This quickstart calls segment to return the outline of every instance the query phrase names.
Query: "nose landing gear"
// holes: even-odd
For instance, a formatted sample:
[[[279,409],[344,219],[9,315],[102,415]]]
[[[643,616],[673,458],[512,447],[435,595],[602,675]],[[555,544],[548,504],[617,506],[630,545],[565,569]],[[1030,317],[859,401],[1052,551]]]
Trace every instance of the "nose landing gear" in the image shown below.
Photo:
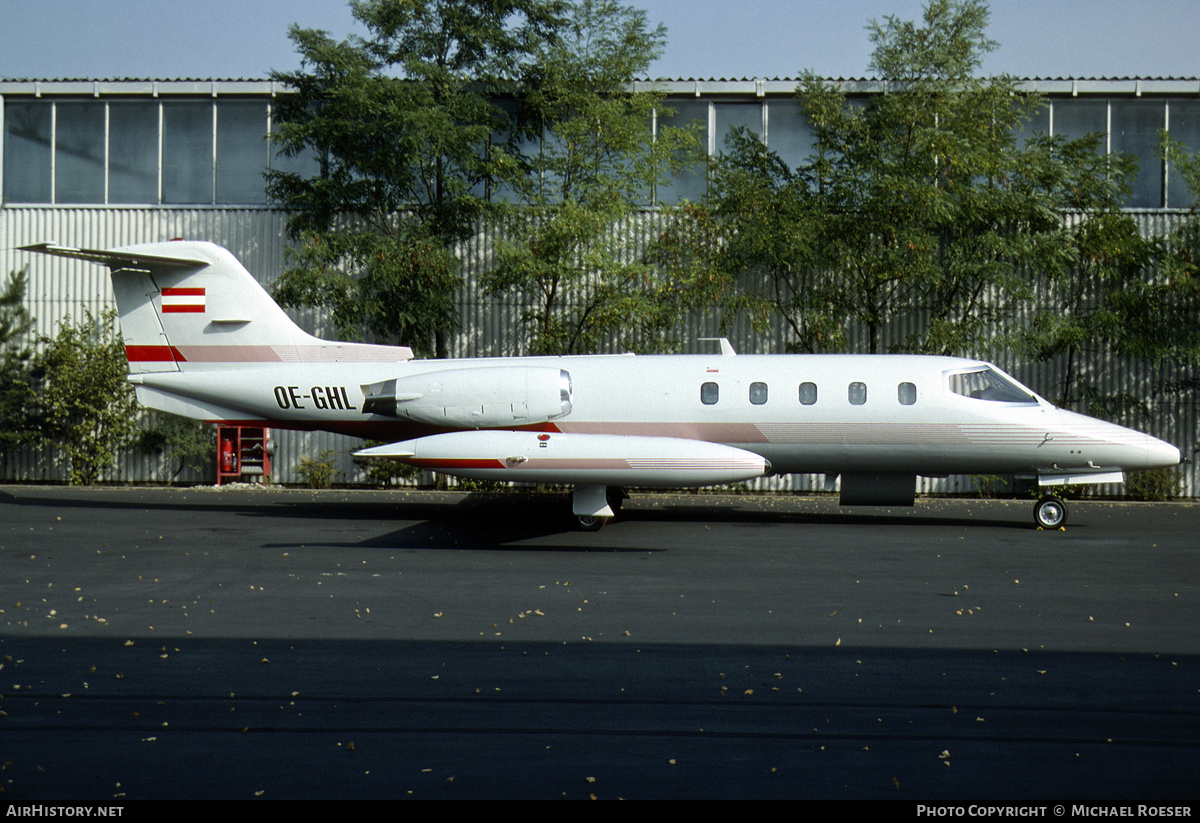
[[[1045,495],[1038,500],[1033,509],[1034,520],[1039,528],[1055,530],[1062,528],[1067,520],[1067,507],[1063,500],[1053,495]]]

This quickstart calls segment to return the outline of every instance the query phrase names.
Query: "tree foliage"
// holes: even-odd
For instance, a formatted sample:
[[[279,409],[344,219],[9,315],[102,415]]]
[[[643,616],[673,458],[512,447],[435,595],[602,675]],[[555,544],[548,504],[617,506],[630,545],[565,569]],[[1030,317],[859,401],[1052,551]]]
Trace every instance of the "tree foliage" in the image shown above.
[[[1054,400],[1065,407],[1082,400],[1088,404],[1090,413],[1106,417],[1119,416],[1139,404],[1129,393],[1103,395],[1080,365],[1087,359],[1101,358],[1106,354],[1137,354],[1138,343],[1128,335],[1128,311],[1133,308],[1129,300],[1145,285],[1159,248],[1152,238],[1143,237],[1132,217],[1120,209],[1129,196],[1129,184],[1138,169],[1131,157],[1103,154],[1099,134],[1068,143],[1044,140],[1051,150],[1047,161],[1049,174],[1062,178],[1065,170],[1076,170],[1060,184],[1065,194],[1060,210],[1062,243],[1053,249],[1054,255],[1038,263],[1031,273],[1037,295],[1029,323],[1002,338],[1021,354],[1037,361],[1062,360],[1064,367]]]
[[[164,467],[168,473],[167,482],[172,484],[184,470],[190,468],[206,476],[210,476],[214,470],[217,446],[217,433],[214,425],[168,413],[151,411],[149,425],[136,437],[136,446],[144,453],[160,456]]]
[[[523,144],[504,155],[504,179],[512,198],[504,222],[508,238],[497,243],[495,267],[483,277],[487,290],[494,295],[514,295],[526,308],[522,317],[530,333],[529,351],[538,355],[593,352],[612,344],[643,351],[660,349],[677,316],[678,302],[632,244],[634,217],[652,203],[658,186],[666,183],[674,165],[691,159],[692,134],[667,125],[670,114],[659,91],[630,88],[661,52],[666,36],[664,27],[649,28],[645,13],[609,0],[582,0],[574,5],[562,36],[543,45],[520,84],[519,133]]]
[[[1166,328],[1161,330],[1170,336],[1157,342],[1161,351],[1183,352],[1177,359],[1200,365],[1200,255],[1200,151],[1191,151],[1164,133],[1160,144],[1163,157],[1182,177],[1193,200],[1193,204],[1184,219],[1167,237],[1161,265],[1161,296],[1164,303],[1169,302],[1171,307],[1153,315],[1162,319]]]
[[[24,271],[11,273],[8,283],[0,294],[0,453],[15,446],[31,441],[36,437],[35,407],[36,403],[34,361],[33,352],[27,341],[34,322],[24,304],[27,281]]]
[[[509,130],[509,120],[496,95],[519,76],[526,57],[557,30],[560,0],[354,0],[350,8],[371,35],[335,41],[324,32],[293,26],[290,35],[302,58],[299,70],[272,74],[296,92],[281,99],[277,112],[277,137],[284,153],[293,157],[317,156],[321,169],[310,177],[294,171],[272,171],[267,179],[270,196],[292,210],[287,231],[300,245],[274,292],[283,304],[329,306],[342,336],[373,335],[380,339],[398,339],[422,353],[446,356],[446,335],[457,326],[454,298],[459,268],[453,245],[475,233],[477,220],[486,210],[486,185],[493,171],[492,138]]]
[[[54,338],[44,338],[45,349],[38,362],[45,381],[41,392],[42,438],[63,449],[69,462],[71,483],[92,484],[106,470],[112,467],[119,449],[128,443],[134,431],[136,406],[133,389],[127,381],[127,366],[124,347],[115,331],[116,312],[110,310],[97,319],[89,311],[78,325],[64,318]]]
[[[738,307],[762,318],[772,309],[788,322],[794,351],[882,350],[888,325],[904,317],[915,330],[896,348],[914,352],[967,353],[978,349],[983,331],[999,329],[1034,292],[1030,272],[1054,278],[1066,273],[1087,253],[1077,247],[1085,234],[1063,224],[1063,209],[1115,214],[1123,171],[1118,160],[1097,153],[1091,141],[1040,136],[1022,142],[1019,136],[1043,102],[1008,76],[975,77],[985,54],[996,46],[985,36],[989,10],[983,0],[930,0],[920,24],[888,18],[869,27],[874,48],[871,67],[884,89],[865,98],[850,97],[844,86],[805,72],[797,90],[797,102],[814,135],[812,155],[794,170],[747,132],[733,134],[713,165],[707,207],[720,234],[699,256],[713,277],[745,296]]]
[[[1143,237],[1131,216],[1120,211],[1116,204],[1124,201],[1135,167],[1129,158],[1118,158],[1108,167],[1109,176],[1094,175],[1094,188],[1109,187],[1115,190],[1097,198],[1107,206],[1069,220],[1073,243],[1069,270],[1053,272],[1044,290],[1043,305],[1030,326],[1015,337],[1019,350],[1039,360],[1060,357],[1065,365],[1057,399],[1061,404],[1085,403],[1089,414],[1127,422],[1148,412],[1150,397],[1123,391],[1105,393],[1082,363],[1108,362],[1108,356],[1115,355],[1143,363],[1160,375],[1154,391],[1194,390],[1200,386],[1193,374],[1200,361],[1200,281],[1197,277],[1200,258],[1200,222],[1193,208],[1165,237]],[[1160,147],[1162,157],[1180,171],[1191,192],[1200,191],[1200,159],[1164,134]]]
[[[1170,375],[1162,379],[1161,388],[1170,393],[1190,393],[1194,399],[1200,389],[1200,293],[1200,152],[1192,151],[1165,133],[1161,135],[1160,150],[1163,158],[1173,170],[1179,173],[1193,199],[1193,205],[1163,240],[1159,252],[1158,277],[1137,284],[1137,289],[1120,303],[1120,307],[1139,356],[1161,367]]]

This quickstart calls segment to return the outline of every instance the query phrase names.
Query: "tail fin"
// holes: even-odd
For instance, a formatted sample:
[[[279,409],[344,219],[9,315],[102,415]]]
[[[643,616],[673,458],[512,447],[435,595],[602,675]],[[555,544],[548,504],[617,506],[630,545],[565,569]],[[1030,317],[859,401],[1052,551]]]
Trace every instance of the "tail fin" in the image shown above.
[[[134,374],[214,368],[235,368],[250,364],[293,362],[392,362],[413,357],[410,348],[323,341],[304,332],[275,303],[257,281],[228,250],[208,242],[174,241],[101,250],[71,248],[48,244],[26,246],[24,250],[107,264],[110,269],[130,371]]]

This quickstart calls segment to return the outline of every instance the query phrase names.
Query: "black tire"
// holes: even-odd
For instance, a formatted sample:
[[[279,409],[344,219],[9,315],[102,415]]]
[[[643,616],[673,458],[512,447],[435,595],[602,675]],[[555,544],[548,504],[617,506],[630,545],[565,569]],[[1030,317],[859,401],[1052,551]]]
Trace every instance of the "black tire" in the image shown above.
[[[1064,527],[1067,520],[1067,508],[1063,500],[1053,495],[1047,495],[1039,499],[1035,505],[1033,511],[1034,520],[1038,527],[1049,530],[1056,530]]]
[[[581,529],[585,531],[599,531],[607,522],[610,518],[592,515],[577,515],[577,521]]]

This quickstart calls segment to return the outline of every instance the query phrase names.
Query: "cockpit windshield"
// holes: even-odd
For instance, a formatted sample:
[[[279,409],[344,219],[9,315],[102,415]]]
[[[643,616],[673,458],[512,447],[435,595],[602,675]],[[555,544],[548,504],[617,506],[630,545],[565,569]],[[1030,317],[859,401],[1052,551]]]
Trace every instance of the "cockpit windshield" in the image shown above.
[[[949,388],[953,393],[972,398],[996,402],[1015,403],[1037,403],[1036,398],[1021,386],[988,366],[980,369],[949,374]]]

